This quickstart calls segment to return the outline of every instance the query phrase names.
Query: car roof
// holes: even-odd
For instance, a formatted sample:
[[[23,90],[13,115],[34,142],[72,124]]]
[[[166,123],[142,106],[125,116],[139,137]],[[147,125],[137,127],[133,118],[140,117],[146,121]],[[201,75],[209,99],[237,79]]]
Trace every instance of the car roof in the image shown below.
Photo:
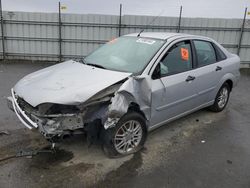
[[[151,38],[157,39],[166,40],[170,38],[173,38],[178,39],[176,38],[191,37],[198,38],[209,39],[206,37],[198,36],[182,33],[176,33],[160,32],[142,32],[140,35],[140,37]],[[131,33],[133,34],[124,35],[127,36],[136,36],[139,34],[137,33]]]

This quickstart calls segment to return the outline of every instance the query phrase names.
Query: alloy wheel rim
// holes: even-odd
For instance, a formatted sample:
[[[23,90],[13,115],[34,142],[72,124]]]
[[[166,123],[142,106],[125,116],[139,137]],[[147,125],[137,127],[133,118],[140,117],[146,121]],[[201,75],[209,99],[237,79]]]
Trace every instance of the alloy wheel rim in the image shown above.
[[[130,152],[139,145],[140,142],[142,138],[142,133],[143,133],[141,124],[138,121],[132,120],[125,122],[117,131],[114,138],[114,146],[118,153],[123,154]]]
[[[226,105],[228,98],[228,90],[225,86],[220,92],[218,99],[218,105],[221,109],[222,108]]]

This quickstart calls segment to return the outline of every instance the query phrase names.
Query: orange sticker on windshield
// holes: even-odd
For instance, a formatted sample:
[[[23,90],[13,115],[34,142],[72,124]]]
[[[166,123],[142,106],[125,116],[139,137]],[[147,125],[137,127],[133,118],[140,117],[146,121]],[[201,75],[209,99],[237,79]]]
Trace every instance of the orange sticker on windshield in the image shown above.
[[[182,60],[187,61],[188,61],[189,57],[189,52],[187,48],[181,48],[181,56]]]

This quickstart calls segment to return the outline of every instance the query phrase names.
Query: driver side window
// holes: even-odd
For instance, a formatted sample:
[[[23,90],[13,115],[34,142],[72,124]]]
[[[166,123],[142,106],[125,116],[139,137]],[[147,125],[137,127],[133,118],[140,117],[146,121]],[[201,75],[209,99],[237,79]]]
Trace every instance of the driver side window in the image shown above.
[[[192,69],[192,58],[191,45],[189,40],[185,41],[183,41],[175,44],[170,48],[160,62],[160,73],[161,77],[171,75],[178,73],[187,71],[191,69]]]

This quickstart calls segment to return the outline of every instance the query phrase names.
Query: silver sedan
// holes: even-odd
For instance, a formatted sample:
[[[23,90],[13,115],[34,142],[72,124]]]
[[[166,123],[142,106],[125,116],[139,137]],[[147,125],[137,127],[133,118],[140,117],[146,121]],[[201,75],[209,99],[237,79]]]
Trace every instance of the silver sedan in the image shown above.
[[[69,60],[27,75],[16,84],[11,91],[12,95],[8,99],[8,104],[23,124],[30,129],[38,129],[46,138],[53,142],[67,135],[83,132],[87,134],[89,140],[98,139],[102,140],[104,151],[110,156],[124,155],[136,152],[143,147],[148,132],[171,121],[206,107],[216,112],[220,112],[226,107],[232,88],[236,85],[240,75],[239,71],[240,61],[238,56],[230,53],[214,40],[205,37],[173,33],[136,33],[123,36],[110,41],[90,54],[80,61]]]

